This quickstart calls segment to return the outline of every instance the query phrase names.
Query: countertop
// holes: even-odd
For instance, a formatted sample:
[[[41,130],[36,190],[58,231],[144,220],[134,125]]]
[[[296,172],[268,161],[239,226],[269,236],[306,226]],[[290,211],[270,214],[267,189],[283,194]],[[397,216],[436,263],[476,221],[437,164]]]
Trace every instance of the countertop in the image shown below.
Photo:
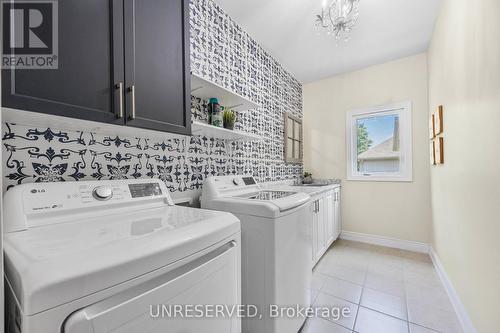
[[[340,183],[333,183],[335,184],[331,184],[324,186],[306,186],[282,185],[278,185],[270,187],[269,189],[276,190],[290,191],[306,193],[313,197],[325,192],[330,191],[338,187],[342,187]]]

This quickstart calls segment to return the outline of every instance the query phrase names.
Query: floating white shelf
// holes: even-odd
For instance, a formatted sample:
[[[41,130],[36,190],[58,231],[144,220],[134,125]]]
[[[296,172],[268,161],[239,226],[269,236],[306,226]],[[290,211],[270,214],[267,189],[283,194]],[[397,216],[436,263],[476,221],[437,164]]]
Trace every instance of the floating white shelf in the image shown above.
[[[256,109],[260,107],[260,105],[238,94],[200,77],[194,74],[191,74],[191,94],[194,96],[206,99],[213,98],[213,97],[218,98],[220,104],[226,108],[230,108],[236,111],[246,111],[252,109]]]
[[[251,141],[262,140],[262,138],[258,135],[237,130],[230,130],[223,128],[217,127],[204,123],[197,121],[193,121],[192,126],[192,135],[201,135],[205,136],[233,141]]]

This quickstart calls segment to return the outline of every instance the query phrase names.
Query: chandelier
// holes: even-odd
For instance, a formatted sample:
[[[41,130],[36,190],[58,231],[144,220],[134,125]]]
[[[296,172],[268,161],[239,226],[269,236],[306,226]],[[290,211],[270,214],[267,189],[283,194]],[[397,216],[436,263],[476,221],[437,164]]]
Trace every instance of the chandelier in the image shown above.
[[[316,26],[326,29],[328,35],[333,35],[338,40],[344,40],[346,41],[350,39],[349,33],[351,32],[356,23],[359,12],[358,13],[359,0],[324,0],[323,3],[321,14],[316,16]]]

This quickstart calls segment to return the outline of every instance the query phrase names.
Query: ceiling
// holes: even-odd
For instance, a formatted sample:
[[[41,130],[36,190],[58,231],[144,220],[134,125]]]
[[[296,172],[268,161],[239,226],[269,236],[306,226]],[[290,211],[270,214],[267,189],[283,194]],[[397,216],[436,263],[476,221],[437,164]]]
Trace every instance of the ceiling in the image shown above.
[[[322,0],[214,0],[263,47],[300,81],[305,83],[419,53],[427,50],[442,0],[360,0],[360,13],[357,24],[351,35],[352,39],[348,42],[338,41],[315,28],[315,15],[320,13]]]

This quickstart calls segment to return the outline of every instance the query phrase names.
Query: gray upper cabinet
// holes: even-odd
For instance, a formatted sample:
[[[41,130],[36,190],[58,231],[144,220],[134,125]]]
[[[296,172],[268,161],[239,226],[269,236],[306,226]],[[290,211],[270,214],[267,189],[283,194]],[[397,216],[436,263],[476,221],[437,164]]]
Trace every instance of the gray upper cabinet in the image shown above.
[[[2,77],[2,106],[68,117],[184,134],[190,134],[189,25],[188,0],[66,0],[58,2],[59,68],[42,70],[4,69]]]
[[[185,134],[190,134],[191,119],[190,114],[189,29],[189,15],[188,0],[125,0],[125,54],[126,72],[125,76],[126,88],[126,109],[128,125]]]
[[[124,82],[123,47],[123,29],[118,28],[123,25],[123,5],[120,1],[96,0],[91,1],[71,0],[58,1],[59,69],[23,69],[3,70],[2,81],[2,105],[6,107],[109,123],[121,123],[118,118],[119,98],[114,99],[113,87],[116,82]]]

